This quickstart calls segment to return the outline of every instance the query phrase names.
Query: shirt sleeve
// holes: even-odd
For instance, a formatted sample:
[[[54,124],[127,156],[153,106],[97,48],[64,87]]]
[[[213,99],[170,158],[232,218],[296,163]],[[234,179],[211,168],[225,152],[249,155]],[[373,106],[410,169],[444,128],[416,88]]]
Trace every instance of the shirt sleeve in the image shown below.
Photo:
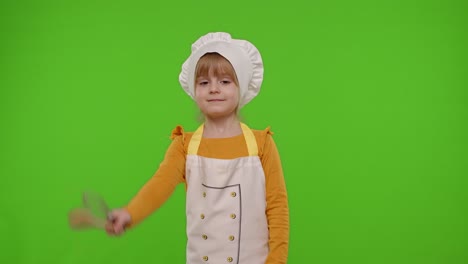
[[[266,200],[267,204],[266,209],[266,213],[268,222],[269,234],[269,252],[265,264],[283,264],[287,263],[289,244],[289,210],[287,192],[280,157],[275,143],[272,137],[272,133],[268,131],[266,136],[261,159],[265,173],[266,183]]]
[[[165,156],[158,169],[149,181],[146,182],[125,208],[130,213],[131,221],[127,228],[130,228],[138,224],[155,211],[170,197],[179,183],[185,182],[185,166],[186,154],[184,148],[184,140],[183,133],[179,127],[173,131],[171,144],[166,152]]]

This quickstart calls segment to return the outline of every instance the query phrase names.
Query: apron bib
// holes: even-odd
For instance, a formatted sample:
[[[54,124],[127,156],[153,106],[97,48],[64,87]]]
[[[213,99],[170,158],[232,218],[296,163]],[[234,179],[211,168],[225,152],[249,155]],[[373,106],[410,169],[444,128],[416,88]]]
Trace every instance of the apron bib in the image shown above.
[[[187,233],[187,264],[219,264],[226,263],[249,264],[264,264],[268,253],[268,241],[269,235],[265,210],[266,208],[265,177],[262,165],[258,155],[258,150],[254,134],[245,124],[241,123],[241,126],[248,150],[248,156],[229,160],[209,158],[198,156],[198,150],[203,134],[203,124],[198,128],[193,135],[188,147],[186,166],[187,194],[186,199]]]

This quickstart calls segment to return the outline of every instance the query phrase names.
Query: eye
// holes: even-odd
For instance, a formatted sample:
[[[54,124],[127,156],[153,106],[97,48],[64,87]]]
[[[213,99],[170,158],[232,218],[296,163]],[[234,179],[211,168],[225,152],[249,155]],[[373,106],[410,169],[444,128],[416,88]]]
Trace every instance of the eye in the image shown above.
[[[208,84],[208,81],[201,81],[200,80],[199,85],[202,85],[203,86]]]
[[[230,84],[231,82],[231,80],[225,79],[220,82],[223,84]]]

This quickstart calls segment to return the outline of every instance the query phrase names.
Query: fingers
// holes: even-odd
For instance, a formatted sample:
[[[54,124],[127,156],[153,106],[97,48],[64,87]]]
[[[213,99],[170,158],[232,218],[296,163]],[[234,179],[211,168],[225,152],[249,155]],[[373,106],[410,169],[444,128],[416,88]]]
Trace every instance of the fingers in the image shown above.
[[[126,211],[118,210],[113,210],[115,211],[110,212],[108,216],[105,229],[107,233],[107,234],[112,235],[118,236],[124,233],[125,231],[125,226],[127,225],[129,218],[128,214]]]
[[[125,215],[123,215],[117,219],[115,219],[114,224],[114,229],[117,234],[121,234],[125,232],[125,228],[129,221],[127,215],[123,214]]]
[[[113,225],[113,223],[109,221],[106,223],[105,230],[106,231],[108,235],[114,235],[115,233]]]
[[[107,234],[113,236],[118,236],[124,233],[124,229],[112,223],[108,223],[105,229]]]
[[[116,236],[120,235],[124,232],[124,228],[122,227],[120,222],[114,221],[107,221],[105,228],[107,234],[112,235],[116,235]]]

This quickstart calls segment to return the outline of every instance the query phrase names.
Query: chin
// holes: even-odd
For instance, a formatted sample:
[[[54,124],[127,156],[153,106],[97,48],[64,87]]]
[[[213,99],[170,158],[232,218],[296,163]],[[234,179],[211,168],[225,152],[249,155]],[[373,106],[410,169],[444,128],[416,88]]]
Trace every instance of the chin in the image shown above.
[[[211,112],[209,113],[205,113],[205,116],[212,119],[221,118],[229,115],[225,113],[215,113]]]
[[[228,117],[232,115],[236,115],[235,111],[205,111],[207,112],[203,112],[205,116],[212,119]]]

